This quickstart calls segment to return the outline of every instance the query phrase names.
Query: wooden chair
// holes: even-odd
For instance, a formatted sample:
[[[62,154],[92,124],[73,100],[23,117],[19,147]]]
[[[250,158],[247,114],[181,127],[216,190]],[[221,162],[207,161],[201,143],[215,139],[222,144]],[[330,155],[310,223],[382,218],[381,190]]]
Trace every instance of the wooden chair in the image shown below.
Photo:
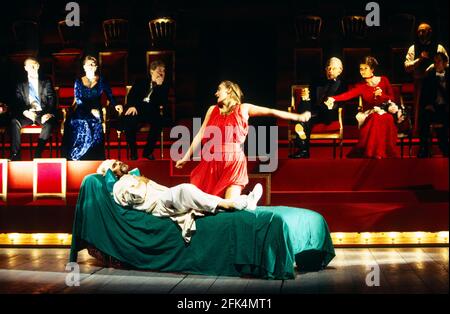
[[[124,19],[107,19],[102,22],[104,38],[105,47],[110,48],[127,48],[128,44],[129,32],[129,25],[128,20]]]
[[[339,157],[342,158],[343,156],[343,122],[342,115],[343,109],[339,107],[338,112],[338,120],[331,123],[332,124],[317,123],[312,126],[310,137],[310,140],[331,140],[333,145],[333,158],[336,158],[336,146],[339,145]],[[293,85],[291,88],[291,105],[287,111],[296,112],[296,104],[300,102],[301,96],[301,89],[310,86],[306,85]],[[289,140],[289,148],[294,146],[290,143],[295,139],[295,135],[291,132],[289,127],[289,132],[288,136]],[[295,124],[295,131],[299,136],[303,136],[299,131],[303,128],[299,128],[300,124]]]
[[[12,25],[12,31],[16,48],[20,51],[29,51],[35,55],[39,49],[39,26],[38,22],[31,20],[16,20]]]
[[[64,52],[70,52],[69,49],[74,51],[81,52],[81,47],[83,46],[83,42],[86,40],[84,22],[80,20],[80,26],[68,26],[65,20],[60,20],[62,21],[58,21],[57,27],[58,29],[58,33]]]
[[[40,134],[42,130],[42,126],[36,125],[30,125],[28,126],[22,127],[20,131],[20,134],[27,134],[29,137],[29,150],[31,159],[33,159],[33,135],[38,135]],[[50,151],[50,156],[52,157],[53,156],[53,152],[52,148],[53,144],[53,133],[49,138],[48,142]],[[55,144],[58,146],[58,143]]]
[[[304,41],[317,41],[320,37],[322,26],[322,18],[318,16],[308,15],[300,15],[295,18],[295,28],[297,37],[297,41],[301,42]]]
[[[152,47],[164,48],[173,47],[175,39],[176,29],[176,21],[169,17],[164,17],[155,19],[149,21],[149,30],[151,39],[151,43]]]
[[[367,34],[368,28],[365,20],[365,16],[360,16],[353,15],[349,16],[345,16],[341,19],[341,23],[342,31],[344,38],[348,40],[363,40],[367,38]]]

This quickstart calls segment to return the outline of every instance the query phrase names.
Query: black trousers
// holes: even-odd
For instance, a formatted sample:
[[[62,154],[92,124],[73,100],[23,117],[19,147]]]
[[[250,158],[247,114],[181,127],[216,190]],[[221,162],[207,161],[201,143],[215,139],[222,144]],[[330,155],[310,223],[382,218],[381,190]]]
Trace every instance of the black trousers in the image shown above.
[[[147,136],[146,143],[143,154],[145,156],[152,154],[156,143],[160,136],[162,128],[170,123],[170,119],[168,118],[168,114],[161,115],[160,109],[155,106],[148,105],[140,112],[136,115],[132,116],[133,115],[122,116],[120,123],[121,124],[121,128],[125,131],[127,143],[132,151],[136,151],[136,135],[141,123],[150,123],[150,130]]]
[[[11,148],[11,153],[14,155],[19,153],[21,144],[21,136],[20,132],[23,127],[28,126],[33,124],[33,121],[29,119],[24,116],[16,118],[12,118],[10,124]],[[50,138],[53,127],[56,125],[56,119],[53,117],[48,120],[43,124],[41,124],[41,119],[42,115],[38,115],[36,119],[35,124],[43,127],[40,133],[39,138],[40,142],[46,142]]]
[[[438,139],[438,143],[439,147],[444,155],[448,155],[449,142],[448,141],[449,122],[448,111],[448,105],[433,105],[434,111],[430,110],[423,109],[420,113],[419,122],[420,120],[419,128],[420,150],[428,153],[429,148],[428,143],[431,138],[432,134],[430,134],[430,125],[433,123],[439,123],[443,125],[443,128],[436,129],[436,134]]]
[[[295,143],[297,147],[298,147],[300,151],[309,152],[309,147],[311,131],[314,125],[320,123],[329,124],[333,122],[338,120],[338,109],[334,109],[330,110],[321,108],[321,110],[312,113],[312,116],[310,120],[306,122],[299,122],[303,127],[306,137],[307,138],[303,140],[299,138],[298,134],[296,134]]]

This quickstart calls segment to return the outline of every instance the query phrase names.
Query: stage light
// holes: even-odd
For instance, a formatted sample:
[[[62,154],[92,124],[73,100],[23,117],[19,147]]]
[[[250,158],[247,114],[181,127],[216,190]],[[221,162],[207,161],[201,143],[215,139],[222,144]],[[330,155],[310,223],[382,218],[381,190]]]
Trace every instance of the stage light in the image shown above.
[[[32,239],[35,240],[36,244],[38,244],[44,237],[44,235],[39,233],[35,233],[37,234],[32,234]]]
[[[68,234],[58,234],[57,237],[58,239],[61,243],[62,245],[66,240],[67,242],[67,240],[69,236]]]
[[[417,232],[416,231],[415,236],[417,240],[417,244],[418,243],[420,244],[424,235],[424,233],[422,232]]]
[[[342,242],[344,237],[344,233],[336,233],[336,237],[341,244]]]
[[[367,232],[366,233],[362,233],[361,235],[363,239],[364,239],[366,244],[367,244],[371,236],[371,234]]]
[[[8,233],[8,238],[12,244],[20,238],[20,234],[18,233],[10,233],[9,235]]]
[[[396,232],[390,232],[389,235],[390,240],[391,238],[392,244],[394,244],[395,240],[398,236],[398,233]]]
[[[448,243],[449,237],[449,232],[447,231],[441,231],[443,232],[439,232],[438,235],[439,238],[445,240],[443,241]]]

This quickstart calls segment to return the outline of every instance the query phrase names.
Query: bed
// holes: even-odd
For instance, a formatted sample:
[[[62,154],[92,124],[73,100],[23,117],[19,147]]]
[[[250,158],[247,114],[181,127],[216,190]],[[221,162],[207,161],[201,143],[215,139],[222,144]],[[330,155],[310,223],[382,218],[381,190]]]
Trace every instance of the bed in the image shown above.
[[[318,270],[326,267],[335,255],[334,249],[327,224],[321,215],[308,209],[280,206],[260,206],[254,211],[221,212],[216,215],[201,217],[196,220],[196,230],[190,243],[184,243],[179,226],[169,218],[159,218],[143,212],[130,209],[117,205],[108,191],[104,176],[92,174],[85,177],[81,186],[76,208],[73,228],[70,261],[76,263],[78,252],[86,248],[94,249],[102,254],[133,268],[165,272],[179,272],[195,274],[222,276],[247,276],[270,279],[294,279],[296,266],[299,270]]]

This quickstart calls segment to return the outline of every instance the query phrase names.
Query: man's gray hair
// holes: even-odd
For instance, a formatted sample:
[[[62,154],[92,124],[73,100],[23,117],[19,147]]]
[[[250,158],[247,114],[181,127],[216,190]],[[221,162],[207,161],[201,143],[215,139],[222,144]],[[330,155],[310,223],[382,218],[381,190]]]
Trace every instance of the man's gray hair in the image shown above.
[[[108,169],[112,169],[113,164],[118,160],[112,159],[107,159],[101,163],[97,169],[96,173],[98,174],[105,175]]]
[[[326,68],[327,67],[332,63],[337,63],[339,67],[343,70],[343,64],[341,60],[339,58],[335,57],[331,57],[330,60],[329,58],[326,64]]]

